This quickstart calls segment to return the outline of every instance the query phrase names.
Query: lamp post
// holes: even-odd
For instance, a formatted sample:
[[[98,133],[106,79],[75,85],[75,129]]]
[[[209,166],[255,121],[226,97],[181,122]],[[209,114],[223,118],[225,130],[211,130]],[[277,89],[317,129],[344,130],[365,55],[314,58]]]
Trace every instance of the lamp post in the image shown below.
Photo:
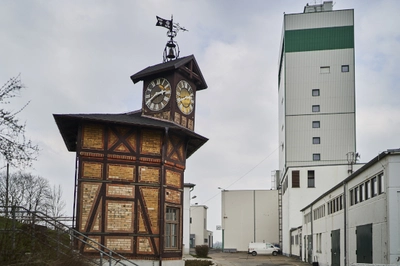
[[[221,211],[222,217],[221,221],[222,231],[222,252],[224,252],[224,236],[225,222],[225,218],[227,218],[225,214],[225,198],[224,189],[220,187],[217,188],[220,190],[221,190]]]

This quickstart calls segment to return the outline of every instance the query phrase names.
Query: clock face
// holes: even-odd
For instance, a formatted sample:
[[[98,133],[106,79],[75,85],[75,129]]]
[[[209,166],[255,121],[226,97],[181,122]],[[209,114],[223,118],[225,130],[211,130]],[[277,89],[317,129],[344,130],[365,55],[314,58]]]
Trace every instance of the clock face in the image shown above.
[[[163,78],[156,78],[150,82],[145,91],[144,100],[146,105],[150,110],[155,111],[160,111],[166,106],[170,99],[171,95],[171,88],[170,84],[167,79]]]
[[[182,80],[177,84],[176,89],[176,97],[177,105],[181,112],[186,115],[187,115],[193,112],[195,102],[193,89],[192,88],[188,82],[184,80]]]

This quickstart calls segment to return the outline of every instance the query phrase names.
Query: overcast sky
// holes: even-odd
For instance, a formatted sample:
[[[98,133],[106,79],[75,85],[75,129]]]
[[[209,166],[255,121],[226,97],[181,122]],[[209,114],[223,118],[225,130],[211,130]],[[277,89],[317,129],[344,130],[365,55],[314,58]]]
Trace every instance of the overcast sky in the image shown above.
[[[141,109],[143,83],[132,84],[129,76],[148,66],[162,62],[162,52],[168,39],[165,28],[155,26],[157,15],[169,20],[173,13],[174,21],[190,31],[178,33],[176,40],[180,47],[181,57],[194,54],[209,88],[197,94],[196,120],[195,131],[210,140],[188,159],[184,181],[196,184],[193,194],[198,197],[191,202],[208,205],[208,229],[214,231],[214,240],[221,240],[221,232],[214,229],[220,223],[220,187],[226,189],[271,189],[271,171],[278,169],[278,108],[277,77],[279,48],[282,30],[283,13],[302,13],[306,0],[271,1],[223,0],[185,1],[181,0],[163,1],[22,1],[1,0],[0,7],[0,85],[19,73],[27,88],[9,105],[0,107],[15,110],[32,101],[18,117],[27,124],[27,136],[41,147],[40,155],[33,168],[25,171],[47,178],[54,185],[61,184],[67,205],[66,215],[72,215],[75,154],[68,152],[51,114],[84,113],[120,113]],[[400,60],[400,0],[372,1],[336,0],[334,10],[355,9],[355,31],[357,150],[361,155],[361,162],[367,162],[382,151],[400,147],[400,76],[397,70]]]

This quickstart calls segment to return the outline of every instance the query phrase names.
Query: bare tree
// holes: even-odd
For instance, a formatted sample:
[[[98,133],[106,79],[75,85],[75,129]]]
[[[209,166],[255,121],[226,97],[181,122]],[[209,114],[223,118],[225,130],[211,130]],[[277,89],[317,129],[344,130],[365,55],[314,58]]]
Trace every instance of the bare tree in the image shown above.
[[[29,102],[16,111],[5,110],[4,105],[10,104],[10,100],[18,96],[20,91],[24,86],[21,81],[20,75],[17,76],[12,78],[3,85],[0,90],[0,154],[3,155],[7,162],[14,166],[31,166],[32,162],[37,159],[39,150],[38,146],[33,144],[30,140],[26,139],[25,134],[25,124],[21,124],[16,116],[29,104]]]
[[[64,215],[64,211],[66,204],[62,197],[63,193],[60,185],[57,187],[54,185],[50,192],[50,196],[48,200],[47,205],[48,214],[53,217],[60,217]]]

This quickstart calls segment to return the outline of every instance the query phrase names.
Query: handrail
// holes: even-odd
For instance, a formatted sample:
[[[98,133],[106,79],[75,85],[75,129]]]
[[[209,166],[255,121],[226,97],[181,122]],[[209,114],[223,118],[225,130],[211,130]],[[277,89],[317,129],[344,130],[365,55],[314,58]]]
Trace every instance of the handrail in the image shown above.
[[[43,222],[45,222],[55,227],[55,229],[63,231],[73,238],[89,246],[97,251],[100,255],[100,259],[104,256],[110,260],[110,264],[111,266],[111,260],[115,261],[115,265],[119,263],[124,266],[129,266],[124,263],[129,263],[129,265],[133,265],[138,266],[138,265],[120,254],[112,250],[105,246],[90,238],[86,235],[78,231],[71,227],[64,224],[53,217],[49,216],[41,211],[32,211],[22,206],[0,206],[0,213],[25,213],[34,216],[28,220],[34,223],[35,218],[39,218]],[[7,208],[7,211],[3,210]],[[28,218],[26,217],[20,217],[23,218]],[[11,211],[8,210],[11,209]]]

